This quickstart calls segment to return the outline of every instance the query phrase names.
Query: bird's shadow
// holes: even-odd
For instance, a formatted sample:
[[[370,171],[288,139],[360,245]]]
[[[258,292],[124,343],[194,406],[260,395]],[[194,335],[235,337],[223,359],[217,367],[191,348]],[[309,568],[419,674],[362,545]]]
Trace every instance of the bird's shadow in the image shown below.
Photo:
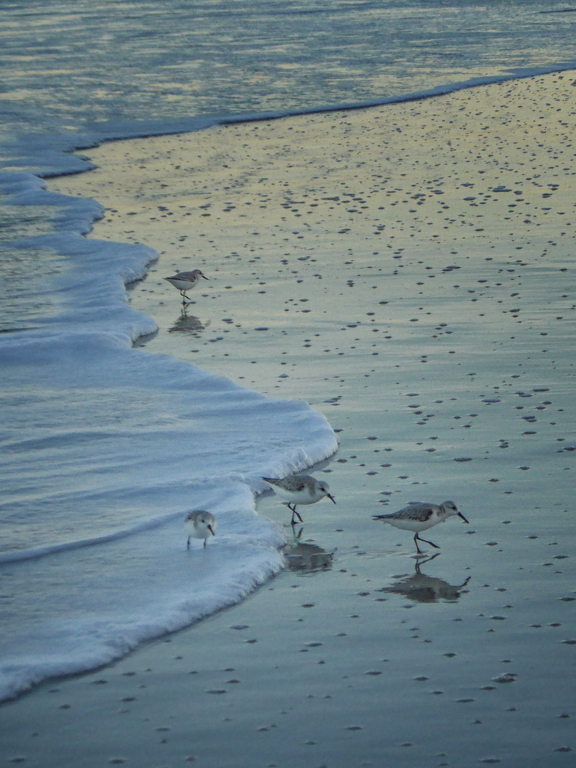
[[[462,593],[470,580],[470,575],[461,585],[452,585],[440,578],[428,576],[421,572],[421,566],[437,558],[440,553],[436,553],[430,556],[417,558],[415,565],[415,571],[413,575],[399,577],[391,586],[381,588],[379,592],[403,595],[413,601],[423,603],[434,603],[439,601],[454,602],[458,601]]]
[[[303,573],[315,573],[329,570],[332,568],[334,552],[329,552],[317,545],[300,541],[304,526],[292,526],[293,537],[285,546],[283,551],[285,558],[288,570]]]
[[[196,334],[206,329],[210,325],[210,321],[204,322],[194,315],[188,315],[186,307],[183,307],[178,318],[168,330],[169,333],[180,332]]]

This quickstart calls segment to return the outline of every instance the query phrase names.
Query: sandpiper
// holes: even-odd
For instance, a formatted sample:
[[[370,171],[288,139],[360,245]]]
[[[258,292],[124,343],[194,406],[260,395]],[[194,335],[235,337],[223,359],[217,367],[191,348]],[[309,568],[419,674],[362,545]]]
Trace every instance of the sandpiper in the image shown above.
[[[438,544],[419,538],[419,533],[445,521],[448,517],[456,515],[462,518],[464,522],[468,523],[468,521],[452,501],[446,501],[439,505],[430,503],[414,502],[394,513],[374,516],[373,519],[382,521],[402,530],[407,530],[415,532],[414,539],[418,554],[422,554],[417,542],[419,541],[427,543],[434,547],[439,548]]]
[[[332,502],[336,504],[334,497],[329,492],[329,488],[327,483],[310,476],[302,475],[304,476],[291,476],[279,479],[264,477],[263,479],[272,486],[277,495],[287,500],[287,506],[292,512],[292,517],[291,524],[295,525],[295,516],[301,522],[303,522],[301,516],[296,510],[296,506],[316,503],[324,497],[328,497]]]
[[[181,272],[169,277],[165,277],[164,279],[171,283],[175,288],[179,290],[183,300],[183,305],[190,301],[189,297],[186,295],[186,291],[194,288],[201,278],[208,280],[208,278],[202,273],[200,269],[196,269],[188,272]]]
[[[185,520],[185,526],[189,534],[187,542],[187,549],[190,549],[190,542],[191,538],[203,539],[205,548],[207,545],[207,540],[210,535],[214,536],[217,523],[213,515],[209,512],[202,510],[198,510],[189,513]]]

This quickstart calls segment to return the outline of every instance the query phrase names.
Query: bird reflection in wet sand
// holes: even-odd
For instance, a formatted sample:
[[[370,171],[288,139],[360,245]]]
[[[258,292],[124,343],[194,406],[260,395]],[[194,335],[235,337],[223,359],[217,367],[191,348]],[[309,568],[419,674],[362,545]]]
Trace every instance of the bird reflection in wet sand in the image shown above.
[[[432,557],[415,562],[415,575],[402,577],[391,586],[378,591],[403,595],[411,600],[422,603],[433,603],[442,600],[448,602],[455,602],[461,597],[461,592],[471,579],[469,576],[461,585],[452,585],[440,578],[427,576],[421,572],[421,566],[437,557],[439,553],[435,553]]]
[[[199,318],[193,315],[188,315],[185,308],[183,308],[179,318],[175,321],[173,326],[169,330],[170,333],[175,332],[191,332],[204,330],[209,324],[209,323],[204,324]]]
[[[322,548],[314,544],[303,543],[299,541],[303,528],[296,535],[295,533],[293,540],[286,545],[284,552],[289,570],[309,573],[330,570],[332,567],[334,552],[328,552]]]

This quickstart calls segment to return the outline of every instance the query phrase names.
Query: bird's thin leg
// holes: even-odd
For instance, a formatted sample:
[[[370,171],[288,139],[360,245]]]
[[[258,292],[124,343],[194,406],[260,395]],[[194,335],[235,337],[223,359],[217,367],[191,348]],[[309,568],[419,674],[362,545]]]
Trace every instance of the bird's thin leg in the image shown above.
[[[207,545],[207,540],[205,537],[204,541],[204,545],[202,546],[206,547]]]
[[[418,533],[416,533],[415,537],[415,541],[417,539],[423,542],[427,543],[432,546],[439,549],[440,547],[434,543],[428,540],[425,540],[419,537]]]
[[[189,535],[187,542],[187,548],[189,551],[190,545],[190,538],[191,538]]]
[[[297,511],[296,509],[296,505],[294,505],[288,504],[288,508],[292,511],[292,519],[291,524],[294,525],[294,519],[295,515],[297,517],[299,522],[303,523],[303,520],[300,515]]]

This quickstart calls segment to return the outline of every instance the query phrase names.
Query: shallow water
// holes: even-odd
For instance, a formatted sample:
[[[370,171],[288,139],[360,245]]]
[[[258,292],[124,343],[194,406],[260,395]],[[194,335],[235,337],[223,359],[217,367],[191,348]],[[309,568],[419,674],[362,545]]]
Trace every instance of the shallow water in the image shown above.
[[[51,674],[92,666],[121,654],[136,643],[236,600],[281,566],[274,546],[283,540],[278,528],[257,523],[245,480],[257,491],[260,474],[298,470],[334,452],[337,443],[325,419],[303,404],[274,402],[173,360],[158,361],[129,347],[138,336],[155,332],[155,322],[126,305],[123,283],[141,278],[157,254],[140,244],[138,221],[125,231],[126,246],[80,239],[103,213],[97,201],[68,201],[47,191],[28,171],[44,176],[87,169],[90,163],[67,150],[109,138],[196,129],[219,119],[268,111],[283,112],[395,97],[453,83],[552,67],[574,58],[574,15],[540,12],[566,9],[565,4],[509,3],[490,6],[405,3],[345,5],[213,4],[191,7],[180,3],[76,4],[72,14],[66,3],[11,3],[0,24],[5,59],[2,116],[2,289],[1,340],[6,387],[3,394],[5,499],[2,506],[6,615],[22,652],[63,634],[50,623],[58,616],[77,645],[71,655],[65,643],[50,657],[9,668],[8,696]],[[247,536],[243,557],[238,556],[239,583],[233,595],[224,588],[200,606],[182,608],[186,590],[173,600],[165,598],[174,581],[134,626],[121,628],[126,606],[117,598],[92,623],[76,612],[84,600],[62,600],[72,579],[94,600],[83,605],[88,614],[120,591],[107,578],[117,548],[128,547],[134,602],[143,600],[147,556],[137,557],[158,539],[156,526],[163,521],[175,547],[180,540],[174,516],[211,499],[215,484],[225,490],[221,513],[228,515],[234,498],[247,516],[239,521],[230,517],[231,535]],[[234,359],[218,370],[205,355],[200,368],[223,374],[260,392],[263,380],[271,381],[266,392],[319,403],[334,398],[334,411],[342,397],[343,379],[326,394],[325,375],[299,386],[298,366],[290,362],[290,382],[279,370],[271,377],[236,373]],[[279,339],[259,330],[259,358],[253,365],[266,367],[266,350],[278,347]],[[270,306],[254,304],[243,322],[267,326]],[[283,328],[294,334],[294,315],[305,318],[307,310],[292,310]],[[28,624],[17,611],[19,594],[27,594]],[[234,420],[241,436],[227,443],[230,419]],[[191,321],[174,314],[173,334]],[[115,636],[100,633],[99,621],[119,630]],[[339,381],[338,351],[330,363],[335,381]],[[251,578],[241,561],[254,556]],[[402,331],[396,341],[410,345],[414,341]],[[99,541],[84,559],[84,543]],[[399,321],[394,316],[383,318],[392,330]],[[162,602],[173,608],[160,620]],[[42,632],[35,624],[38,614],[45,620]],[[377,387],[389,387],[368,371]],[[313,327],[302,324],[303,341]],[[35,556],[59,549],[51,558]],[[35,564],[15,557],[34,556]],[[133,577],[138,560],[141,579]],[[251,536],[260,543],[255,555]]]
[[[574,566],[576,547],[571,506],[574,446],[573,357],[570,353],[575,303],[572,284],[573,214],[558,229],[550,212],[571,210],[573,181],[561,171],[570,141],[554,143],[557,158],[531,188],[532,169],[514,162],[514,130],[499,146],[498,162],[512,169],[523,191],[512,206],[529,200],[529,216],[503,204],[513,192],[499,191],[502,166],[481,163],[447,166],[441,141],[428,153],[436,189],[443,180],[444,203],[416,177],[409,197],[401,176],[404,155],[412,159],[412,136],[407,130],[391,151],[399,166],[391,175],[385,245],[375,245],[372,223],[382,192],[362,193],[363,216],[330,199],[288,211],[269,200],[268,215],[279,227],[253,229],[249,220],[235,257],[230,251],[219,197],[208,190],[214,222],[148,223],[147,242],[190,229],[206,234],[206,249],[196,261],[211,278],[187,310],[200,321],[190,330],[172,330],[182,318],[177,293],[162,280],[187,252],[183,244],[131,291],[132,305],[156,318],[160,332],[144,344],[149,351],[169,351],[269,394],[305,397],[328,418],[342,444],[333,462],[319,472],[338,501],[301,508],[304,526],[288,527],[290,514],[274,495],[260,498],[257,512],[279,523],[290,538],[291,566],[234,609],[141,649],[118,664],[75,680],[51,683],[1,711],[12,734],[6,751],[38,765],[48,749],[58,763],[80,759],[90,768],[108,760],[150,766],[191,761],[204,765],[320,766],[437,765],[569,766],[573,762]],[[437,502],[453,497],[471,525],[454,518],[426,533],[441,549],[424,546],[428,558],[416,561],[412,535],[375,522],[371,517],[418,499]],[[273,150],[302,125],[293,120],[259,127],[263,166],[270,158],[299,201],[310,183],[295,147],[284,162],[295,166],[290,177]],[[552,111],[560,107],[570,83],[546,78],[532,82],[512,111],[529,110],[531,92],[548,93]],[[351,145],[371,117],[343,114],[312,126],[340,125]],[[467,226],[426,229],[426,220],[439,221],[438,212]],[[168,212],[179,207],[176,178],[163,202]],[[79,739],[78,730],[89,717],[95,739]],[[481,94],[467,94],[466,104],[480,112]],[[221,133],[227,150],[234,153],[233,130]],[[542,146],[532,162],[545,166],[548,145]],[[440,101],[427,117],[435,126],[443,110]],[[411,106],[411,133],[418,135],[417,106]],[[50,732],[70,734],[70,739],[56,745]],[[308,209],[315,225],[306,228],[300,220]],[[548,173],[559,187],[549,200]],[[397,112],[382,115],[393,128]],[[317,163],[307,169],[319,184]],[[247,144],[251,128],[235,139]],[[274,243],[288,237],[280,254]]]

